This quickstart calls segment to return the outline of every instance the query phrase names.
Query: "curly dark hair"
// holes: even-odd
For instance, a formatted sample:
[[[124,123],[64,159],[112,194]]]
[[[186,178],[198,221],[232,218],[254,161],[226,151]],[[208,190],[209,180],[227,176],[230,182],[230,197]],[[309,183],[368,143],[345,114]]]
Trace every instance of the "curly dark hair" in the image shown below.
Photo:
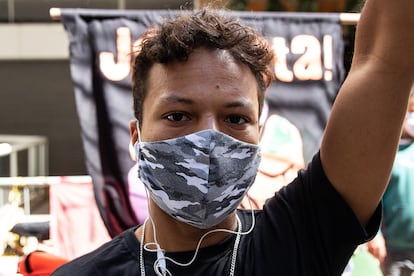
[[[133,72],[132,76],[135,116],[141,125],[142,117],[142,106],[147,92],[146,83],[150,69],[155,63],[166,64],[177,61],[186,61],[194,49],[202,47],[209,48],[224,49],[228,51],[234,59],[248,66],[255,77],[258,85],[258,92],[259,110],[262,109],[265,92],[275,77],[269,66],[274,56],[268,41],[252,28],[244,25],[235,17],[226,12],[205,8],[196,12],[188,12],[164,22],[156,28],[151,28],[143,35],[141,44],[133,62]]]

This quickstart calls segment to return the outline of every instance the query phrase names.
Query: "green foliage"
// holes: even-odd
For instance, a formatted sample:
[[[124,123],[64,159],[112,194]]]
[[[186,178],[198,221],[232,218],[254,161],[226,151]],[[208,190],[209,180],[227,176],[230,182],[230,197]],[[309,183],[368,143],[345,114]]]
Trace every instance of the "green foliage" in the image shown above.
[[[360,12],[363,5],[365,1],[363,0],[347,0],[346,11],[349,12]]]
[[[229,8],[232,10],[244,11],[247,10],[247,0],[232,0],[229,5]]]

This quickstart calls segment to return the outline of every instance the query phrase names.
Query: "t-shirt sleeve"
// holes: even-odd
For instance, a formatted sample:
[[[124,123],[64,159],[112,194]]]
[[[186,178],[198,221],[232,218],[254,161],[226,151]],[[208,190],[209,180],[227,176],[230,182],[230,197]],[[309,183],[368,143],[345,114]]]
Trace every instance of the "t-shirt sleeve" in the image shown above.
[[[309,188],[309,202],[319,212],[312,214],[316,223],[322,226],[315,231],[315,235],[319,232],[322,238],[320,242],[322,243],[325,250],[331,254],[333,265],[339,266],[346,265],[340,258],[353,253],[348,251],[360,244],[368,241],[374,237],[378,231],[380,226],[382,209],[380,204],[375,211],[368,224],[364,226],[360,223],[352,209],[332,185],[327,178],[322,166],[319,153],[314,158],[311,167],[311,176],[304,176],[304,183],[308,183],[304,188]]]
[[[377,208],[366,227],[363,226],[358,220],[352,209],[332,185],[327,178],[322,166],[319,153],[313,158],[312,162],[309,166],[310,168],[308,174],[304,171],[300,171],[299,175],[302,179],[303,190],[310,196],[308,200],[318,211],[316,214],[319,220],[319,224],[325,225],[326,223],[332,227],[337,228],[336,230],[345,234],[343,238],[338,240],[348,243],[353,242],[359,244],[367,241],[374,237],[379,229],[381,218],[381,203]],[[346,231],[341,230],[346,228]]]
[[[357,245],[365,242],[373,238],[379,229],[381,218],[381,204],[377,209],[366,227],[362,226],[350,207],[331,184],[324,173],[318,152],[305,170],[300,171],[297,178],[290,184],[281,190],[271,199],[267,203],[264,209],[264,217],[270,220],[271,225],[276,225],[278,235],[284,235],[291,243],[295,244],[305,266],[313,271],[317,271],[323,275],[340,275]],[[281,222],[285,225],[289,232],[283,232]]]

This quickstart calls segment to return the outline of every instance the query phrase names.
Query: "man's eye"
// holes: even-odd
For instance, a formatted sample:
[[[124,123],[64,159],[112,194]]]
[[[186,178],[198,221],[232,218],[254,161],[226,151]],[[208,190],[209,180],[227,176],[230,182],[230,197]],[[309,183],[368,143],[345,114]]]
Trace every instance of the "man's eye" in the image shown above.
[[[247,119],[241,116],[237,115],[231,115],[226,118],[227,123],[228,122],[234,124],[243,124],[247,122]]]
[[[171,121],[173,121],[177,122],[182,121],[189,120],[188,116],[184,115],[186,114],[180,113],[174,113],[167,115],[165,118]]]

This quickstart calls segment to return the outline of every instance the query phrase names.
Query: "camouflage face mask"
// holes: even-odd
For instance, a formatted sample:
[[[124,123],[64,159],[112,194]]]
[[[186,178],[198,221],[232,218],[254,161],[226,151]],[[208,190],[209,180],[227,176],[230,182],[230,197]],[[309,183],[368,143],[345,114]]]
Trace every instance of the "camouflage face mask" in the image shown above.
[[[149,191],[151,197],[158,206],[168,214],[176,219],[199,228],[206,229],[218,224],[237,208],[248,189],[254,181],[260,161],[260,151],[257,145],[242,142],[224,134],[213,130],[204,130],[189,135],[167,140],[151,142],[140,142],[135,144],[135,148],[139,170],[139,177]]]

